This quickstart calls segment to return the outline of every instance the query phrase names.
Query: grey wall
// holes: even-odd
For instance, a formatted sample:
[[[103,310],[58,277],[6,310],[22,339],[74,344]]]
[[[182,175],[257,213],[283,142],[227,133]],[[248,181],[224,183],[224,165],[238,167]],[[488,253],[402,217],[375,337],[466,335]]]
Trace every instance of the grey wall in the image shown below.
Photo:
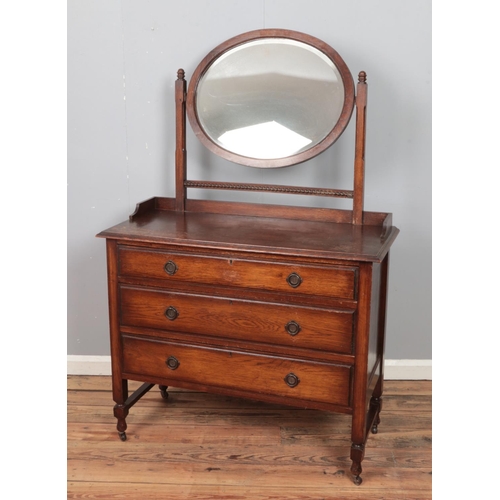
[[[401,232],[392,249],[386,351],[388,359],[431,359],[431,0],[272,0],[250,1],[224,0],[185,0],[177,2],[161,0],[70,0],[68,4],[68,354],[109,355],[105,250],[104,240],[94,238],[97,233],[128,218],[136,203],[152,196],[174,196],[174,111],[173,86],[178,68],[185,68],[187,80],[206,53],[226,39],[246,31],[263,28],[284,28],[304,32],[324,40],[339,52],[355,76],[361,70],[367,71],[369,87],[365,210],[391,212]],[[235,165],[213,156],[198,143],[188,126],[188,177],[227,180],[352,188],[353,124],[328,152],[302,165],[278,170],[260,170]],[[208,192],[208,197],[282,203],[286,200],[277,195]],[[345,203],[290,197],[291,203],[346,207]]]

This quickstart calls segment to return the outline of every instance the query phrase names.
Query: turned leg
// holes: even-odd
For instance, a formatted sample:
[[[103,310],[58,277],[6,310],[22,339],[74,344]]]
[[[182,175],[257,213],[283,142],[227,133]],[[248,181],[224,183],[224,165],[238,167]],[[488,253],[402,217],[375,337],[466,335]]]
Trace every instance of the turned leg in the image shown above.
[[[168,387],[168,386],[163,385],[159,385],[160,392],[163,399],[166,400],[167,400],[169,396],[167,391]]]
[[[117,419],[117,429],[119,433],[119,436],[122,441],[126,441],[126,434],[125,432],[127,428],[126,418],[129,412],[128,408],[123,404],[116,404],[114,408],[114,415]]]
[[[125,432],[127,428],[126,419],[130,408],[143,396],[155,385],[150,383],[149,383],[145,383],[140,387],[130,396],[123,403],[119,402],[115,405],[114,410],[114,416],[118,419],[117,425],[117,429],[119,433],[119,436],[122,441],[126,441],[126,434]]]
[[[364,457],[364,444],[357,444],[353,443],[351,447],[351,456],[352,464],[350,469],[353,476],[353,482],[358,486],[362,483],[362,479],[360,475],[362,471],[361,463]]]
[[[113,411],[115,418],[117,418],[117,429],[121,440],[124,441],[126,440],[126,434],[125,432],[127,428],[126,420],[125,420],[129,412],[128,408],[126,405],[126,401],[128,397],[128,381],[125,379],[120,379],[113,383],[113,389],[115,405]]]

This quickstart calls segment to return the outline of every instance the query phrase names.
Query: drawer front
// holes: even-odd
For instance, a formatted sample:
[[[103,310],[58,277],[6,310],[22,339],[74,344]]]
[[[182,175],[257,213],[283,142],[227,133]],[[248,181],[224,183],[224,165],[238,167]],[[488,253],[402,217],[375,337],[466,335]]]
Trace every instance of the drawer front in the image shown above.
[[[348,354],[352,353],[353,321],[354,311],[338,311],[258,302],[152,290],[120,286],[121,325],[152,328],[180,332],[201,334],[247,341],[253,341],[312,349],[316,349]]]
[[[230,351],[176,344],[162,341],[145,340],[123,335],[123,369],[126,373],[167,379],[173,386],[177,380],[195,384],[227,388],[327,403],[349,407],[350,380],[351,372],[350,367],[330,364],[317,363]]]
[[[125,276],[161,279],[167,281],[180,281],[212,285],[231,286],[273,291],[354,299],[356,284],[356,268],[336,266],[312,266],[289,263],[278,263],[259,261],[250,261],[237,259],[197,256],[185,254],[138,250],[120,246],[119,255],[119,274]]]

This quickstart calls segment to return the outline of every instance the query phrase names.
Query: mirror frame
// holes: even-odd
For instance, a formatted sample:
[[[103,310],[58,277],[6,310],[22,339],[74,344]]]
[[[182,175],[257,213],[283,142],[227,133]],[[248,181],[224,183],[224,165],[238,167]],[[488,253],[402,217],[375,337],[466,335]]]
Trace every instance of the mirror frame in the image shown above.
[[[229,39],[214,48],[198,65],[191,78],[187,94],[186,109],[189,121],[196,136],[210,151],[229,161],[247,166],[263,168],[273,168],[290,166],[309,160],[329,148],[340,136],[348,125],[353,111],[355,99],[353,78],[346,64],[337,52],[326,43],[312,36],[295,31],[279,29],[264,29],[247,32]],[[345,93],[343,106],[339,119],[333,128],[324,139],[310,148],[293,155],[281,158],[269,159],[252,158],[234,153],[220,146],[211,139],[200,124],[196,110],[196,93],[200,80],[210,67],[221,55],[239,45],[262,38],[284,38],[299,41],[320,50],[335,64],[341,76]]]

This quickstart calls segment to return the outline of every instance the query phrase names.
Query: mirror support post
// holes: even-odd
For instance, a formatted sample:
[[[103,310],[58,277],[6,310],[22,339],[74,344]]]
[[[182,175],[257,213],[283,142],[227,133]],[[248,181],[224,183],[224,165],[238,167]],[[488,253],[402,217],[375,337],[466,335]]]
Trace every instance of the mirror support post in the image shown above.
[[[176,211],[185,212],[186,188],[185,184],[186,180],[186,82],[184,78],[185,73],[183,69],[179,69],[177,73],[177,79],[175,83],[176,119],[176,147],[175,162],[176,182],[175,180],[176,190],[175,207]]]
[[[358,225],[363,223],[364,186],[365,154],[366,118],[367,90],[366,73],[362,71],[358,75],[357,93],[355,101],[356,107],[356,130],[355,147],[354,180],[353,211],[352,223]]]

